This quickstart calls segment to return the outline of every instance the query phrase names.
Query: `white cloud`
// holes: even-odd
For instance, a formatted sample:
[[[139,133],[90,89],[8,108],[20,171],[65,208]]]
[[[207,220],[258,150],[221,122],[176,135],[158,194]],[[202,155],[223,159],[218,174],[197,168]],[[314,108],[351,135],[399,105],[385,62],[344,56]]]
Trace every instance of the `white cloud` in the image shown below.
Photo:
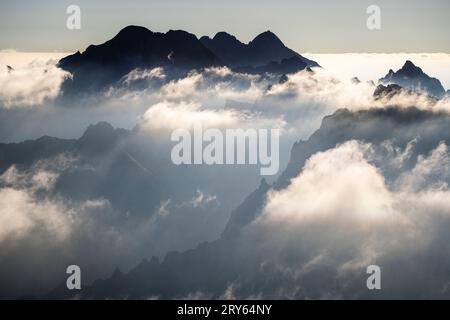
[[[314,73],[303,71],[288,76],[288,80],[283,83],[273,85],[267,94],[267,97],[273,98],[269,101],[283,108],[283,102],[291,108],[296,108],[300,109],[305,108],[309,105],[314,105],[317,109],[316,115],[322,117],[341,108],[346,108],[353,111],[370,109],[375,107],[379,108],[392,107],[407,108],[413,106],[417,107],[418,109],[450,112],[450,102],[448,98],[437,101],[430,99],[427,95],[418,93],[412,93],[404,90],[394,96],[390,96],[375,100],[373,94],[376,86],[369,82],[353,83],[350,78],[346,78],[332,73],[328,70],[322,69],[314,69]],[[278,100],[284,97],[285,99],[277,101]],[[290,101],[286,104],[286,99]]]
[[[42,160],[38,162],[27,171],[18,170],[16,166],[12,166],[0,176],[0,205],[2,209],[0,216],[0,243],[4,241],[12,242],[29,237],[38,236],[53,238],[59,241],[67,240],[76,227],[91,217],[85,216],[86,212],[92,212],[97,209],[102,209],[108,206],[103,199],[95,199],[73,203],[66,201],[61,197],[49,197],[58,178],[63,169],[70,165],[74,165],[76,160],[64,155],[60,155],[52,159]]]
[[[437,190],[439,189],[444,190],[448,189],[448,185],[447,181],[450,181],[450,154],[448,146],[443,142],[427,156],[419,155],[416,166],[409,172],[403,173],[399,179],[399,185],[403,188],[412,192],[415,192],[432,187]]]
[[[155,131],[166,130],[172,130],[180,128],[192,129],[195,124],[201,124],[203,128],[217,128],[221,129],[226,128],[262,127],[276,125],[280,128],[284,125],[284,121],[280,119],[273,120],[262,117],[258,114],[243,111],[230,108],[214,109],[203,108],[199,103],[183,101],[179,103],[164,101],[151,106],[144,114],[141,119],[140,127],[145,130],[151,130]]]
[[[367,162],[364,157],[364,149],[369,147],[356,141],[350,141],[332,150],[317,153],[310,158],[305,165],[301,174],[292,180],[290,186],[285,190],[269,193],[268,203],[265,209],[265,219],[272,221],[289,221],[289,223],[299,223],[319,219],[326,219],[332,216],[338,216],[344,219],[348,218],[356,221],[367,222],[384,221],[393,217],[395,213],[392,209],[394,199],[388,190],[383,177],[376,168]]]
[[[6,241],[14,241],[24,238],[37,228],[44,232],[56,241],[65,240],[71,231],[72,223],[70,217],[70,209],[66,207],[63,203],[52,201],[38,199],[25,190],[19,190],[11,188],[0,188],[0,205],[2,209],[0,216],[0,244]]]
[[[177,207],[186,207],[184,206],[195,208],[202,207],[202,208],[206,206],[214,203],[217,204],[218,202],[217,196],[213,195],[211,195],[200,190],[197,190],[196,193],[191,200],[182,203]]]
[[[431,244],[437,254],[446,254],[450,248],[443,243],[439,245],[433,244],[433,240],[446,236],[438,227],[440,220],[450,220],[450,191],[447,184],[449,156],[447,146],[442,144],[426,156],[419,159],[416,166],[399,179],[399,183],[388,185],[381,171],[368,160],[372,151],[372,145],[354,141],[349,141],[330,150],[313,155],[306,163],[301,173],[291,181],[290,185],[284,189],[270,192],[261,215],[248,229],[250,235],[259,234],[259,248],[269,260],[275,258],[283,272],[297,279],[308,276],[324,267],[333,269],[337,278],[351,279],[355,271],[362,273],[366,266],[375,262],[397,261],[398,255],[426,252]],[[290,262],[280,260],[284,252],[290,252]],[[441,183],[429,179],[430,170],[435,178],[439,177]]]
[[[62,82],[71,75],[56,67],[55,61],[48,61],[46,62],[33,62],[23,67],[18,67],[11,71],[8,71],[5,65],[0,65],[0,101],[6,108],[17,107],[27,107],[41,104],[50,99],[54,99],[59,95]]]
[[[200,72],[191,72],[183,78],[169,81],[166,72],[161,68],[133,70],[121,80],[121,84],[90,100],[86,99],[78,106],[76,102],[70,109],[63,106],[44,108],[45,104],[51,104],[51,100],[58,96],[61,83],[68,75],[55,67],[55,61],[49,61],[42,58],[26,63],[18,64],[14,72],[8,73],[4,67],[0,76],[0,98],[3,107],[12,108],[16,106],[39,106],[39,115],[24,118],[23,122],[45,121],[50,118],[45,125],[49,133],[54,134],[66,128],[79,127],[78,131],[82,131],[90,120],[94,121],[107,120],[118,126],[131,128],[142,119],[147,120],[147,115],[157,115],[156,121],[150,126],[163,128],[163,122],[155,123],[160,119],[168,122],[169,127],[176,122],[183,124],[191,122],[193,116],[198,115],[202,121],[215,124],[230,125],[245,118],[253,120],[257,118],[256,123],[264,118],[264,127],[280,127],[280,121],[284,122],[284,134],[290,134],[289,140],[308,137],[320,124],[322,118],[340,108],[359,110],[396,104],[402,107],[416,106],[422,109],[441,111],[450,111],[450,99],[444,99],[436,103],[421,95],[401,94],[390,100],[374,101],[372,95],[375,87],[364,81],[358,84],[353,84],[345,72],[335,72],[334,68],[315,69],[314,75],[305,71],[290,75],[287,82],[278,84],[279,77],[265,78],[258,76],[232,72],[229,68],[208,68]],[[370,57],[362,55],[370,69],[381,69],[384,74],[388,67],[368,64]],[[432,59],[436,65],[445,66],[447,61],[430,56],[421,60]],[[359,59],[350,54],[337,57],[351,63],[351,59]],[[18,124],[26,128],[33,128],[29,123]],[[174,121],[161,114],[174,115]],[[33,131],[43,132],[41,126]],[[27,138],[36,138],[28,133]]]
[[[177,80],[173,80],[161,87],[158,94],[161,100],[178,101],[194,101],[209,105],[223,106],[227,100],[235,100],[252,103],[257,99],[261,97],[268,83],[257,76],[233,72],[225,67],[220,68],[208,68],[201,72],[194,71],[190,73],[185,77]]]

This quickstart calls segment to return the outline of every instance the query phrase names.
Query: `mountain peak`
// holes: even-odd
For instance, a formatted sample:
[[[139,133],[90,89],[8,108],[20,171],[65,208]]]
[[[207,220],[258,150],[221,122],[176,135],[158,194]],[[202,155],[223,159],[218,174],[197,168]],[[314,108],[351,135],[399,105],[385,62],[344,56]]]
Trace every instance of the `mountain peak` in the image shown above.
[[[281,40],[272,32],[268,30],[256,36],[249,44],[250,45],[255,45],[253,46],[262,45],[275,45],[285,47]]]
[[[148,28],[141,26],[132,25],[128,25],[120,30],[118,34],[124,33],[137,32],[151,32]]]
[[[431,77],[424,73],[421,68],[417,66],[410,60],[406,60],[402,68],[395,72],[391,69],[385,77],[379,79],[379,83],[384,85],[395,84],[409,90],[427,93],[429,95],[438,98],[442,97],[445,93],[445,90],[439,80]]]
[[[143,37],[148,35],[149,34],[153,33],[153,32],[145,27],[132,25],[130,25],[121,29],[113,39],[134,39],[138,37]]]
[[[406,60],[405,64],[403,66],[398,72],[408,76],[415,76],[423,74],[423,72],[421,68],[414,65],[414,63],[409,60]]]
[[[105,121],[101,121],[96,124],[90,124],[84,133],[83,136],[88,137],[86,136],[105,135],[113,134],[114,130],[113,126],[109,123]]]
[[[278,38],[272,31],[268,30],[265,31],[261,33],[256,37],[254,38],[263,37],[269,37],[278,39]]]
[[[217,33],[216,33],[214,37],[213,36],[213,40],[224,41],[236,41],[240,42],[236,37],[226,32],[222,31]]]
[[[105,121],[101,121],[94,125],[89,125],[83,135],[78,139],[77,144],[78,148],[83,152],[93,155],[97,154],[101,154],[108,151],[113,149],[116,144],[126,133],[119,129],[115,129],[112,125]]]

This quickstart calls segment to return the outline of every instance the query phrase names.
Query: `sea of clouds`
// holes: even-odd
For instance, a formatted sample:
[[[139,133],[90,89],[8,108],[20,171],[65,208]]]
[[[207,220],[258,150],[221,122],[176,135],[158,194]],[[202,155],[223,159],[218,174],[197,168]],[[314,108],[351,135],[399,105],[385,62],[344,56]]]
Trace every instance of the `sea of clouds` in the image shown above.
[[[373,100],[374,83],[391,68],[397,70],[406,59],[410,59],[430,75],[441,79],[445,89],[449,89],[450,56],[445,54],[396,55],[370,54],[312,55],[324,68],[289,75],[282,83],[278,77],[264,77],[233,72],[225,67],[190,72],[185,78],[169,80],[163,69],[133,70],[118,83],[102,92],[68,102],[61,98],[62,83],[72,76],[56,67],[58,53],[50,56],[12,52],[0,52],[0,139],[2,143],[17,142],[46,135],[62,138],[79,138],[90,124],[102,121],[131,130],[138,138],[136,142],[143,151],[158,155],[158,161],[170,162],[170,133],[177,128],[191,129],[199,121],[204,128],[277,128],[281,130],[280,174],[289,160],[294,141],[307,139],[320,125],[324,117],[342,108],[357,111],[394,106],[401,109],[411,107],[446,114],[450,111],[449,99],[434,101],[421,94],[400,94],[389,100]],[[383,152],[369,143],[352,140],[310,157],[302,170],[285,189],[271,191],[261,215],[249,228],[248,237],[258,245],[254,250],[264,255],[291,252],[293,258],[280,264],[288,278],[303,279],[320,270],[329,270],[335,279],[351,282],[354,272],[375,261],[393,262],[399,254],[419,260],[423,251],[439,262],[448,250],[442,225],[447,223],[450,214],[448,185],[450,165],[448,145],[444,141],[430,153],[422,155],[412,169],[407,169],[392,182],[382,168],[402,167],[414,145],[401,150],[387,143]],[[80,264],[90,272],[89,281],[109,274],[115,267],[130,268],[144,256],[162,255],[169,250],[185,250],[205,240],[213,240],[220,235],[232,209],[259,184],[258,168],[225,169],[212,167],[166,177],[180,185],[172,197],[161,200],[159,207],[135,224],[123,224],[122,213],[106,199],[97,196],[87,200],[68,199],[58,194],[55,183],[63,171],[83,165],[76,158],[62,154],[55,158],[40,160],[26,169],[13,165],[0,175],[0,278],[8,292],[1,295],[23,296],[29,294],[42,294],[59,283],[64,275],[57,275],[67,263]],[[304,297],[340,297],[340,292],[316,292],[306,288]],[[285,297],[298,295],[299,287],[279,294]],[[192,229],[189,235],[183,226],[188,220]],[[145,169],[147,164],[128,156]],[[406,275],[418,277],[417,269]],[[360,77],[360,84],[351,80],[353,76]],[[442,290],[448,291],[448,284],[442,282]],[[21,273],[21,281],[12,276]],[[211,211],[217,215],[206,216]],[[269,177],[269,183],[277,177]]]

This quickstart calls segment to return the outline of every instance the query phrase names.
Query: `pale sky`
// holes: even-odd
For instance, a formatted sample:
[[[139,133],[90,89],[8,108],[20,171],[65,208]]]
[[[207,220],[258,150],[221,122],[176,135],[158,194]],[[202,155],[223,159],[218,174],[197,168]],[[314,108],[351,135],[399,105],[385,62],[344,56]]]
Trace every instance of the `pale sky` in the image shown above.
[[[259,33],[270,29],[279,36],[286,45],[299,52],[335,53],[344,52],[441,52],[450,53],[450,18],[450,0],[340,0],[316,0],[312,1],[296,0],[229,0],[225,1],[209,0],[101,0],[97,1],[79,0],[0,0],[0,49],[13,49],[21,51],[49,51],[70,52],[78,50],[83,51],[88,45],[101,43],[112,37],[123,27],[131,24],[144,26],[154,31],[165,32],[170,29],[181,29],[194,33],[199,37],[203,35],[213,36],[217,31],[226,31],[235,35],[243,42],[247,42]],[[77,4],[81,9],[81,30],[67,30],[66,25],[66,7],[71,4]],[[377,4],[381,9],[381,30],[371,31],[366,28],[367,15],[366,10],[370,4]]]

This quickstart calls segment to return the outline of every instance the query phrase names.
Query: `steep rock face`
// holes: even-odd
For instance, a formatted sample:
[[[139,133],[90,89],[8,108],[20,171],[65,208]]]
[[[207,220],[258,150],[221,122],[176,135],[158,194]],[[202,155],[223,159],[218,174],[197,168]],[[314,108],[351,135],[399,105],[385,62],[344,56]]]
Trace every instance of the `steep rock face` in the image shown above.
[[[445,90],[439,80],[431,77],[424,73],[421,68],[414,65],[411,61],[407,60],[401,69],[395,72],[391,69],[383,78],[379,79],[379,83],[384,85],[395,84],[400,86],[404,88],[416,91],[424,92],[434,97],[440,98],[445,94]]]

